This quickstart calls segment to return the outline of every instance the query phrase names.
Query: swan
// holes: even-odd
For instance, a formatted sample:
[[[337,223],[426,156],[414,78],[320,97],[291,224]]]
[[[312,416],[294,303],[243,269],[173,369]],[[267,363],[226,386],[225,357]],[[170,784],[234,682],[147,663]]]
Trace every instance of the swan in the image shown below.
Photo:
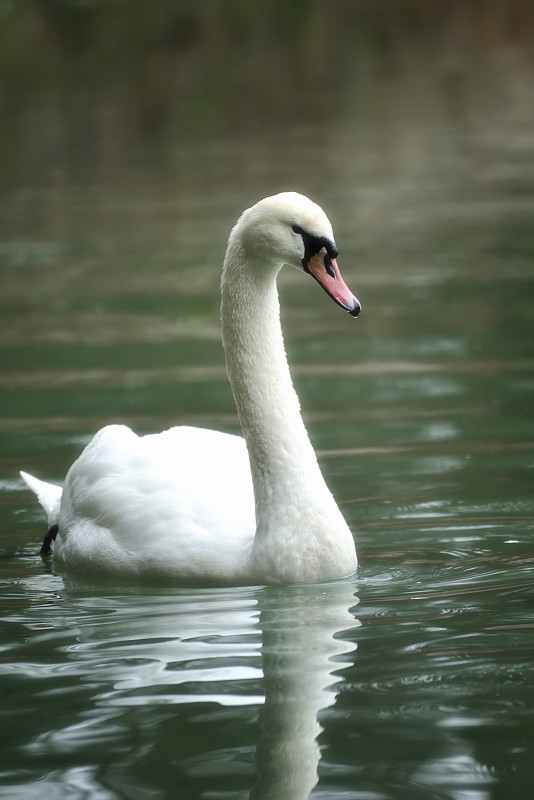
[[[281,331],[276,278],[284,263],[313,276],[332,299],[356,318],[362,307],[342,279],[336,260],[338,252],[330,223],[324,211],[311,200],[293,191],[265,198],[243,212],[230,233],[221,279],[221,322],[227,370],[244,437],[211,430],[181,426],[160,433],[138,436],[125,425],[109,425],[98,431],[68,471],[63,487],[41,481],[25,472],[20,474],[47,514],[49,528],[40,555],[53,551],[54,562],[67,568],[118,575],[166,577],[181,581],[242,585],[310,583],[353,575],[358,566],[354,538],[322,476],[301,416],[299,401],[291,380]]]

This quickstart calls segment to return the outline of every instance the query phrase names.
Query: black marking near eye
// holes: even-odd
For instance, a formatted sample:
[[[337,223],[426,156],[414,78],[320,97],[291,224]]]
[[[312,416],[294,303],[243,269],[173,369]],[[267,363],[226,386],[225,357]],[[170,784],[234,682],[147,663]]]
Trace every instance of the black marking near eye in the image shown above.
[[[335,278],[336,274],[333,267],[331,258],[328,254],[325,256],[324,263],[326,272],[333,278]]]
[[[301,235],[303,240],[305,252],[302,262],[306,270],[307,264],[311,258],[317,254],[324,247],[327,252],[327,259],[325,259],[325,266],[328,272],[333,276],[333,269],[331,265],[330,260],[337,257],[338,251],[334,241],[327,237],[321,237],[313,235],[307,232],[298,225],[293,225],[292,230],[296,233]]]

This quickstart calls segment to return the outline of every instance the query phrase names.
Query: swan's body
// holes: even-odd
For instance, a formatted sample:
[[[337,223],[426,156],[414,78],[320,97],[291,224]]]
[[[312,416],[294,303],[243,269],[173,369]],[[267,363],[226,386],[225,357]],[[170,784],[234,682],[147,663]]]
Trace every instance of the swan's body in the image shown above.
[[[301,417],[299,403],[291,381],[281,333],[276,277],[284,262],[311,273],[340,305],[356,316],[360,305],[341,279],[335,258],[337,253],[330,224],[322,209],[296,193],[286,193],[265,199],[243,213],[231,233],[223,269],[221,315],[228,372],[245,438],[203,429],[180,427],[155,435],[140,437],[124,426],[109,426],[98,432],[68,472],[63,489],[22,474],[43,505],[55,534],[54,559],[68,566],[130,575],[163,575],[179,579],[237,583],[311,582],[345,576],[355,571],[357,563],[353,537],[325,483]]]

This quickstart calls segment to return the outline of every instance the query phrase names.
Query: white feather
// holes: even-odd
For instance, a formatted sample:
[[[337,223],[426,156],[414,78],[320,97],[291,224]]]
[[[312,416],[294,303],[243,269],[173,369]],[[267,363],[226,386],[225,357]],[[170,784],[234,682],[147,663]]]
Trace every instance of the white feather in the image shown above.
[[[45,512],[47,517],[48,526],[51,527],[58,522],[62,492],[62,487],[54,484],[48,483],[38,479],[24,471],[20,471],[20,475],[27,485],[36,495],[38,500]]]

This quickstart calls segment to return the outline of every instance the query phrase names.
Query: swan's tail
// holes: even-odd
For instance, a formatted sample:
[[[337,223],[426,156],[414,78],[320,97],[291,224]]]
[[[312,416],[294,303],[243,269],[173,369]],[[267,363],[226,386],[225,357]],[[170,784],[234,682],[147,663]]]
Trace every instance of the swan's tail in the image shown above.
[[[35,494],[39,502],[46,514],[49,528],[57,526],[62,492],[62,487],[57,485],[44,482],[27,473],[21,471],[20,475],[27,485]]]

